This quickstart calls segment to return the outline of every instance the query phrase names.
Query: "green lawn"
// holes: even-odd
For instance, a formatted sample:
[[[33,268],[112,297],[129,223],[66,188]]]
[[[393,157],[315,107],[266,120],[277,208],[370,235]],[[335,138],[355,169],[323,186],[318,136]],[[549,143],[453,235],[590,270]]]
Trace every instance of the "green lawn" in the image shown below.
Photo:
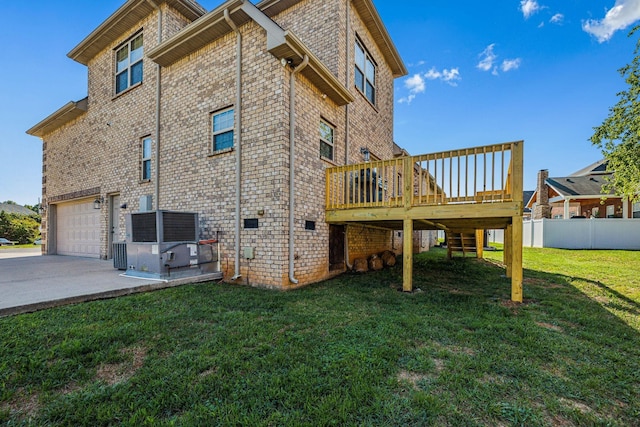
[[[580,426],[587,425],[622,426],[640,425],[640,252],[539,250],[525,249],[525,305],[510,304],[510,283],[499,264],[503,252],[486,252],[486,261],[459,258],[448,262],[442,249],[416,256],[414,285],[420,290],[411,295],[402,293],[401,263],[394,268],[364,275],[347,274],[330,281],[287,293],[227,285],[201,284],[0,319],[0,423],[7,425],[64,425],[77,426],[128,425],[369,426],[400,425]]]

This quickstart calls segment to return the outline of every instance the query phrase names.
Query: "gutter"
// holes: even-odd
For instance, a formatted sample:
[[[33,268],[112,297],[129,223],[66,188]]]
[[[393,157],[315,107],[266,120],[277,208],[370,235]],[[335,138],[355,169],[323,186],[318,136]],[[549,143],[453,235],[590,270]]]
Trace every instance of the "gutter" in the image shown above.
[[[242,89],[241,75],[242,71],[242,36],[237,26],[230,16],[229,9],[224,9],[224,18],[227,23],[236,34],[237,38],[236,47],[237,62],[236,71],[236,104],[235,109],[236,117],[235,124],[236,144],[236,171],[235,190],[236,194],[235,207],[236,212],[235,225],[235,246],[234,275],[231,279],[233,282],[241,277],[240,266],[241,229],[240,231],[241,221],[241,183],[242,161],[241,119]]]
[[[155,178],[155,200],[156,210],[160,210],[160,149],[161,145],[160,130],[161,108],[161,83],[162,69],[160,64],[156,64],[157,77],[156,88],[155,134],[156,138]],[[158,45],[162,44],[163,20],[163,15],[160,6],[153,0],[147,0],[148,3],[158,11]]]
[[[290,100],[289,109],[290,121],[289,125],[290,129],[290,178],[289,187],[290,191],[289,198],[290,205],[289,206],[289,281],[295,285],[299,283],[294,274],[295,226],[294,210],[295,206],[295,93],[295,78],[296,74],[303,70],[309,63],[309,57],[305,55],[302,62],[292,70],[290,77]]]

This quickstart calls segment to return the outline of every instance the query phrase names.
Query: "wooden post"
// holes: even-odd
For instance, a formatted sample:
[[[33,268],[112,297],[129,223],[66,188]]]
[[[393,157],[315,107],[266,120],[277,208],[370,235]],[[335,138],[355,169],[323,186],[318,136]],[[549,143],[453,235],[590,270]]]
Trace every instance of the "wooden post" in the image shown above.
[[[482,259],[483,258],[484,238],[484,230],[475,230],[476,238],[476,255],[478,259]]]
[[[512,217],[511,250],[511,267],[512,289],[512,301],[517,302],[523,302],[523,222],[522,218],[523,214],[523,150],[524,142],[520,141],[513,144],[512,158],[513,170],[513,200],[518,203],[519,208],[517,214]]]
[[[511,237],[511,281],[512,285],[511,298],[513,302],[523,302],[523,261],[522,257],[523,251],[522,243],[523,235],[523,227],[522,216],[513,217]]]
[[[403,292],[413,292],[412,277],[413,255],[413,219],[404,219],[403,236]]]
[[[511,279],[512,275],[512,226],[510,223],[505,230],[504,235],[504,241],[503,258],[506,269],[506,277]]]

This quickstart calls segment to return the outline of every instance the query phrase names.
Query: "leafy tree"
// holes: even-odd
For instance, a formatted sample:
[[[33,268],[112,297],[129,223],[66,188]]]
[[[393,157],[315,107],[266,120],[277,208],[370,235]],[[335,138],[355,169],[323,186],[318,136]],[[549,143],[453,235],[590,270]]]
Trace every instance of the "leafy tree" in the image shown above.
[[[619,100],[615,106],[610,109],[609,115],[600,126],[594,128],[594,133],[590,140],[594,145],[601,149],[604,156],[608,161],[608,169],[613,172],[613,176],[605,186],[604,190],[613,192],[618,195],[629,197],[633,201],[640,201],[640,40],[638,40],[634,52],[635,56],[632,62],[619,70],[628,86],[626,90],[618,93]],[[633,36],[640,27],[636,26],[628,36]]]
[[[16,241],[20,244],[26,244],[31,243],[40,236],[39,228],[40,226],[40,218],[35,215],[23,215],[7,213],[1,210],[0,215],[0,236],[8,239],[12,241]]]

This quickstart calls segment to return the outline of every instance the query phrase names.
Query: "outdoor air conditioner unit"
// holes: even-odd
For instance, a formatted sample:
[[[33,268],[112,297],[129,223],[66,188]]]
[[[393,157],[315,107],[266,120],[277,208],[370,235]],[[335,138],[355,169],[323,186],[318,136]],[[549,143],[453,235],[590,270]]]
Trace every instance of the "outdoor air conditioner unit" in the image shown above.
[[[191,276],[211,272],[218,259],[217,246],[208,241],[202,242],[198,240],[199,228],[198,215],[194,213],[159,210],[153,211],[132,213],[127,216],[127,271],[125,275],[144,278],[163,279]]]

